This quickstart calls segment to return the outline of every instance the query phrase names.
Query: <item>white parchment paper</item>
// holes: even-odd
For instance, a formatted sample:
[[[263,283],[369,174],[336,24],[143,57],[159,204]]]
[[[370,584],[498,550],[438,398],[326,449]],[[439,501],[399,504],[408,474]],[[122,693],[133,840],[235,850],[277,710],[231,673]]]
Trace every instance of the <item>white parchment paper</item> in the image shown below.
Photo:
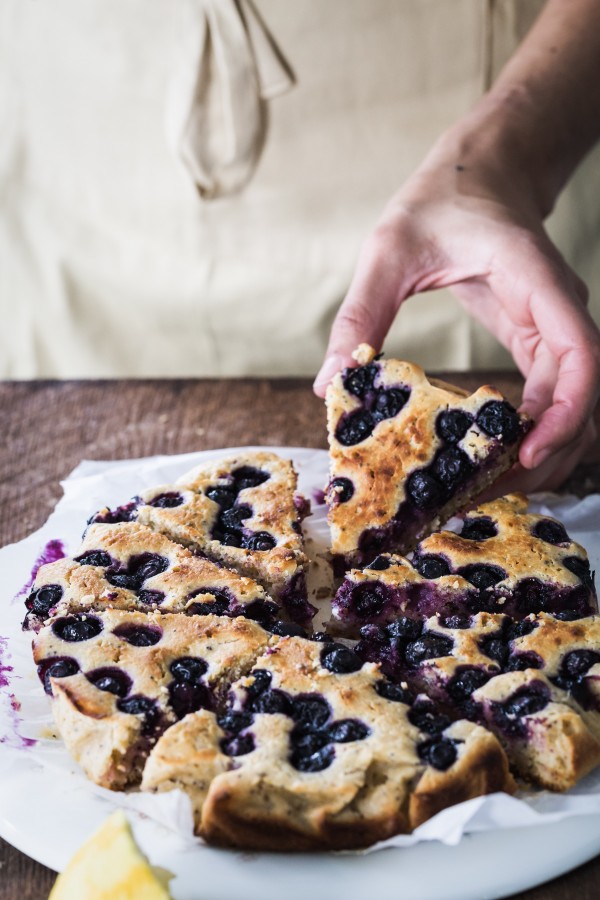
[[[194,465],[248,449],[269,449],[293,460],[299,475],[299,488],[312,503],[313,515],[304,522],[308,553],[313,563],[309,579],[310,600],[320,608],[316,620],[320,625],[329,618],[330,568],[327,560],[328,532],[321,492],[327,479],[327,452],[302,448],[231,448],[200,453],[111,462],[83,461],[63,483],[64,495],[44,526],[24,540],[0,549],[1,612],[0,617],[0,778],[11,778],[11,771],[42,767],[52,779],[64,782],[65,790],[76,788],[90,796],[100,795],[116,807],[132,808],[177,831],[180,835],[193,843],[191,807],[186,796],[177,791],[155,796],[138,792],[116,793],[99,788],[86,779],[55,735],[49,701],[42,691],[31,656],[31,636],[21,631],[26,590],[49,542],[62,546],[67,556],[77,550],[86,521],[99,507],[119,505],[146,488],[170,483]],[[556,821],[570,816],[600,813],[600,768],[565,795],[523,790],[516,797],[500,794],[478,798],[442,811],[409,836],[398,836],[369,848],[368,852],[391,846],[411,846],[422,841],[436,840],[455,845],[467,833],[536,825]],[[564,523],[570,535],[588,550],[593,569],[600,570],[600,494],[581,499],[547,494],[531,497],[531,510],[553,515]]]

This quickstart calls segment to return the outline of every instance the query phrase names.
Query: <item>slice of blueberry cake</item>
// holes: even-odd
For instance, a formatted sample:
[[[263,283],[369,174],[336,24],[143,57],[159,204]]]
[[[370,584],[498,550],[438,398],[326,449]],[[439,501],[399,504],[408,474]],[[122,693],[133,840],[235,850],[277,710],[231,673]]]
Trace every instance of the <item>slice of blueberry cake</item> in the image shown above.
[[[216,844],[263,850],[316,850],[361,847],[400,832],[408,832],[446,806],[489,792],[514,789],[504,754],[490,732],[464,720],[452,723],[437,712],[427,697],[414,697],[406,690],[383,679],[376,666],[363,664],[353,651],[341,644],[288,637],[271,646],[249,674],[233,685],[225,707],[215,715],[204,710],[188,716],[162,736],[151,753],[144,772],[142,789],[160,791],[180,788],[191,796],[197,833]]]
[[[175,612],[237,616],[242,615],[270,626],[280,610],[256,582],[205,558],[197,556],[165,536],[135,522],[110,525],[91,525],[76,556],[45,565],[38,572],[31,592],[26,600],[27,611],[24,627],[36,630],[52,615],[62,615],[72,612],[100,611],[108,607],[129,610]]]
[[[516,461],[520,442],[532,423],[514,409],[495,388],[486,385],[470,395],[460,389],[427,378],[421,368],[411,363],[380,359],[372,348],[362,344],[354,354],[359,366],[337,374],[328,389],[327,402],[330,451],[330,480],[326,491],[334,559],[339,569],[363,565],[383,551],[407,553],[417,541],[470,503]]]
[[[182,476],[175,485],[160,486],[144,492],[129,503],[115,509],[102,509],[91,520],[103,524],[134,520],[168,536],[172,540],[203,554],[259,582],[292,620],[303,625],[309,624],[315,610],[307,601],[306,574],[308,563],[304,550],[301,521],[310,511],[309,503],[297,492],[297,477],[291,462],[271,453],[249,452],[198,467]]]
[[[44,689],[52,696],[53,714],[60,733],[70,753],[94,782],[108,788],[118,790],[139,782],[147,755],[159,736],[171,725],[188,714],[199,709],[215,709],[229,682],[250,669],[257,656],[264,650],[271,636],[255,623],[242,618],[230,619],[223,617],[130,612],[108,610],[102,613],[79,613],[55,617],[34,637],[33,654]]]
[[[425,691],[431,700],[452,717],[464,716],[493,730],[505,746],[514,771],[536,785],[555,790],[566,790],[600,763],[600,705],[595,685],[600,674],[600,617],[594,616],[566,622],[543,613],[518,621],[503,615],[480,613],[474,616],[433,617],[423,623],[406,617],[386,625],[365,625],[356,652],[363,659],[380,663],[383,671],[395,682],[407,683],[415,690]]]
[[[586,551],[569,537],[561,523],[546,516],[527,514],[527,499],[524,495],[514,494],[477,507],[463,521],[459,533],[444,531],[433,533],[418,544],[411,561],[398,555],[380,554],[362,570],[352,570],[347,574],[332,603],[333,621],[338,631],[352,634],[365,622],[383,623],[392,621],[400,615],[428,617],[438,612],[442,615],[469,615],[478,611],[501,612],[519,618],[534,612],[569,613],[579,617],[597,612],[597,597]]]

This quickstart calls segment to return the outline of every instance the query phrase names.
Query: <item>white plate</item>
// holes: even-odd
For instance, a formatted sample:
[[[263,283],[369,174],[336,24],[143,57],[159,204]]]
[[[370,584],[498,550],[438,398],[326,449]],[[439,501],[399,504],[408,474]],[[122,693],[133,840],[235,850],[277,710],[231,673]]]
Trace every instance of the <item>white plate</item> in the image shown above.
[[[504,819],[499,827],[496,806],[487,798],[473,817],[463,815],[467,830],[475,829],[452,846],[430,839],[409,847],[394,847],[364,855],[306,854],[302,855],[248,854],[212,849],[189,840],[137,810],[127,811],[138,840],[152,862],[175,873],[171,888],[175,900],[272,900],[284,894],[287,900],[339,900],[362,900],[371,892],[377,900],[480,900],[502,897],[554,878],[600,853],[600,802],[595,781],[589,790],[578,788],[570,799],[539,796],[527,804],[501,797]],[[0,632],[5,639],[4,668],[0,657],[0,835],[21,851],[59,872],[76,850],[123,798],[93,787],[68,758],[62,746],[43,738],[51,719],[31,661],[29,636],[19,631],[23,600],[10,604],[10,598],[26,580],[32,562],[49,539],[61,537],[69,550],[76,547],[85,518],[99,506],[121,502],[145,487],[168,482],[199,461],[235,452],[235,448],[216,452],[115,463],[83,463],[76,471],[77,479],[65,483],[65,496],[44,527],[19,544],[0,549],[0,569],[4,596],[9,598],[0,621]],[[267,448],[291,457],[299,470],[301,488],[310,498],[326,481],[326,453],[298,448]],[[323,548],[326,537],[323,509],[315,506],[315,515],[306,522],[312,553]],[[441,830],[432,819],[428,835],[443,833],[444,840],[456,842],[451,826]],[[26,738],[43,736],[35,748],[26,748]],[[528,827],[504,827],[524,820]],[[589,529],[589,513],[581,532]],[[449,812],[459,817],[461,807]]]

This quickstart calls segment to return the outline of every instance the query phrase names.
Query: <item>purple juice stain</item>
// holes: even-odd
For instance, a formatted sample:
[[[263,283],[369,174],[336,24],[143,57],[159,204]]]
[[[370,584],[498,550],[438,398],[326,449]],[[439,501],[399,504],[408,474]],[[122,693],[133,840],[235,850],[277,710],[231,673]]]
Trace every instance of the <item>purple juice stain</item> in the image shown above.
[[[30,578],[13,598],[12,603],[19,601],[24,596],[29,593],[39,570],[42,566],[66,557],[67,555],[63,542],[59,539],[51,539],[46,544],[36,559],[31,570]]]
[[[19,714],[21,705],[14,693],[7,691],[6,696],[8,700],[7,709],[11,725],[12,734],[0,734],[0,744],[16,745],[19,749],[27,749],[36,745],[37,740],[20,735],[19,728],[22,720]],[[0,689],[10,687],[10,673],[14,672],[14,667],[8,664],[8,638],[0,636]]]
[[[315,503],[320,506],[325,505],[325,492],[320,489],[314,489],[312,492],[312,497]]]

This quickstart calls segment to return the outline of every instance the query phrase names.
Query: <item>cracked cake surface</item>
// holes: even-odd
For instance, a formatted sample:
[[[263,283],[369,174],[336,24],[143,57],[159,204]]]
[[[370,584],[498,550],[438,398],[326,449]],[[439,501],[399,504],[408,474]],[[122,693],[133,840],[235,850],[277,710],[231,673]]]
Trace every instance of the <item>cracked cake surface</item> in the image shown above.
[[[189,550],[137,522],[126,522],[108,525],[91,525],[87,530],[82,544],[73,558],[65,558],[42,566],[37,573],[32,590],[25,602],[27,610],[24,627],[36,630],[52,615],[81,611],[100,611],[107,608],[144,611],[177,612],[192,614],[244,615],[267,624],[273,621],[279,610],[261,586],[251,579],[205,558],[193,555]]]
[[[288,618],[302,625],[309,624],[315,609],[307,602],[306,577],[308,562],[304,549],[301,522],[310,511],[309,503],[297,492],[297,478],[292,462],[272,453],[248,451],[221,460],[200,465],[180,477],[174,485],[164,485],[146,490],[127,504],[112,510],[104,507],[91,520],[99,524],[134,520],[259,582],[284,611]]]
[[[427,617],[437,613],[444,615],[469,615],[479,611],[500,612],[519,618],[538,611],[561,613],[568,611],[579,617],[598,611],[593,575],[585,549],[571,539],[560,522],[547,516],[527,513],[528,502],[524,495],[512,494],[479,506],[469,512],[457,533],[446,531],[435,532],[419,542],[410,561],[399,555],[381,554],[360,570],[350,570],[332,602],[333,623],[339,631],[354,633],[364,622],[386,623],[401,615]]]
[[[342,566],[363,565],[381,551],[408,553],[418,540],[466,506],[516,460],[520,443],[532,423],[516,411],[493,386],[483,386],[472,394],[428,378],[420,367],[412,363],[380,359],[368,345],[361,345],[354,355],[360,366],[337,373],[327,391],[327,406],[330,453],[330,479],[326,490],[333,555]]]
[[[399,832],[408,832],[447,805],[495,790],[512,790],[513,785],[501,747],[489,732],[464,720],[453,722],[422,710],[432,704],[424,697],[416,697],[382,678],[377,666],[363,665],[350,648],[331,642],[321,643],[288,636],[269,648],[250,673],[232,686],[226,709],[216,716],[205,711],[190,715],[163,735],[150,754],[141,787],[158,792],[179,787],[191,797],[197,832],[212,843],[256,849],[300,850],[360,847]]]
[[[564,621],[541,612],[518,621],[504,615],[480,613],[473,616],[433,617],[424,622],[403,618],[387,625],[365,625],[356,651],[360,658],[381,664],[382,671],[395,682],[407,683],[415,690],[422,690],[453,717],[463,716],[491,729],[504,745],[514,771],[537,786],[559,791],[568,789],[600,763],[600,693],[597,686],[600,675],[600,615]]]
[[[243,618],[231,619],[225,617],[131,612],[109,610],[99,613],[81,613],[54,617],[33,639],[33,655],[44,690],[52,697],[52,709],[58,729],[70,753],[93,781],[102,786],[118,790],[139,782],[148,753],[162,732],[185,715],[201,708],[216,708],[220,694],[230,681],[249,670],[257,656],[266,646],[271,636],[255,623]]]

